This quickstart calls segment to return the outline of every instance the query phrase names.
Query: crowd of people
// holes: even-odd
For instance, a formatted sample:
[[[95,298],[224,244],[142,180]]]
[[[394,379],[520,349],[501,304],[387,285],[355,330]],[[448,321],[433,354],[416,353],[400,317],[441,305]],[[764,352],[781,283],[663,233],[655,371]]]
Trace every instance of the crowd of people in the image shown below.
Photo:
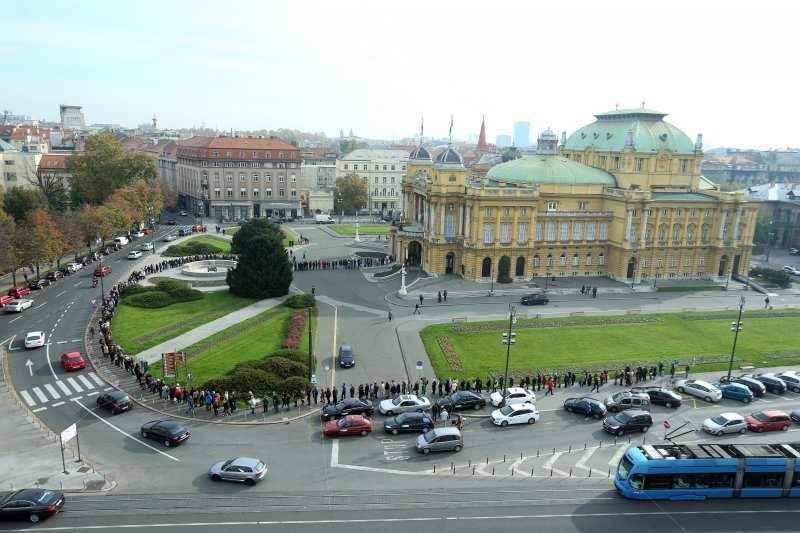
[[[289,251],[292,258],[293,271],[315,270],[355,269],[364,267],[381,266],[388,264],[394,261],[393,256],[386,256],[378,258],[369,257],[359,258],[347,258],[308,260],[302,259],[298,260],[296,255]]]

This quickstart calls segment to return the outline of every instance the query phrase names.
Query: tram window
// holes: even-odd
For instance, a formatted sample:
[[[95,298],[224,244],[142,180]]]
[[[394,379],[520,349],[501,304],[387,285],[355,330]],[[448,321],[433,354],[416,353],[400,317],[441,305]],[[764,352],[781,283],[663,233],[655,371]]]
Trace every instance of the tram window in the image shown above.
[[[710,484],[710,476],[707,474],[696,474],[692,482],[692,488],[709,488]]]
[[[719,474],[712,474],[711,477],[710,488],[731,488],[733,485],[734,475],[729,473],[721,473]]]
[[[777,488],[781,486],[783,477],[783,473],[767,472],[746,472],[744,475],[744,479],[743,486],[746,488]]]
[[[686,488],[690,488],[692,475],[690,474],[679,474],[677,475],[673,475],[672,480],[672,488],[674,489],[676,488],[681,489]]]
[[[644,474],[635,474],[630,477],[629,484],[635,489],[642,489],[644,482]]]
[[[645,489],[669,489],[671,485],[671,476],[662,474],[647,474],[645,481]]]
[[[795,487],[800,487],[800,472],[796,472],[794,475],[792,486]]]

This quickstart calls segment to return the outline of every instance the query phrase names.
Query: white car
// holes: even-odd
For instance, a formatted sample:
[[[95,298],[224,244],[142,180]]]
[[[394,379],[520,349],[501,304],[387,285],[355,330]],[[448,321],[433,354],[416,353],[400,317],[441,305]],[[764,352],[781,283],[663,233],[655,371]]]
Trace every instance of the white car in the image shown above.
[[[7,313],[16,312],[21,312],[25,309],[32,307],[34,301],[30,299],[16,299],[11,302],[7,304],[5,308]]]
[[[66,265],[66,267],[70,269],[74,272],[79,270],[83,268],[83,264],[81,263],[74,262]]]
[[[145,234],[143,231],[139,230],[140,231],[133,232],[131,233],[131,237],[135,239],[141,238],[145,236]]]
[[[797,393],[800,392],[800,374],[796,371],[787,371],[776,375],[774,374],[768,374],[774,376],[775,378],[783,380],[786,383],[787,389]]]
[[[25,338],[24,345],[26,349],[44,346],[45,340],[45,333],[42,331],[33,331],[27,333]]]
[[[181,210],[180,212],[180,216],[186,216],[187,214],[188,213],[184,210]]]
[[[685,379],[677,381],[675,388],[681,393],[687,393],[703,399],[708,403],[721,401],[722,396],[722,392],[711,384],[702,380]]]
[[[534,390],[528,390],[518,387],[511,387],[506,390],[507,399],[506,404],[515,404],[529,402],[535,404],[536,398]],[[493,406],[499,406],[502,402],[503,398],[502,391],[495,392],[490,395],[490,401]]]
[[[707,433],[718,436],[729,433],[739,433],[743,434],[747,432],[747,423],[741,415],[734,413],[724,413],[707,419],[703,423],[702,430]]]
[[[133,250],[128,253],[127,259],[137,259],[141,257],[142,257],[142,252],[139,250]]]
[[[378,407],[382,415],[391,416],[404,412],[413,411],[424,411],[431,408],[430,401],[425,397],[420,397],[413,395],[401,395],[394,398],[381,401]]]
[[[167,234],[169,235],[165,235],[162,239],[162,241],[166,242],[170,242],[176,239],[176,236],[173,234]]]
[[[140,250],[143,251],[152,251],[153,249],[154,248],[152,243],[150,242],[146,242],[148,243],[144,243],[140,246]]]
[[[534,424],[539,418],[539,413],[531,402],[524,402],[526,403],[510,404],[505,406],[492,412],[491,419],[494,424],[505,427],[511,424]]]
[[[783,270],[789,274],[792,275],[796,276],[800,276],[800,270],[792,266],[783,266]]]

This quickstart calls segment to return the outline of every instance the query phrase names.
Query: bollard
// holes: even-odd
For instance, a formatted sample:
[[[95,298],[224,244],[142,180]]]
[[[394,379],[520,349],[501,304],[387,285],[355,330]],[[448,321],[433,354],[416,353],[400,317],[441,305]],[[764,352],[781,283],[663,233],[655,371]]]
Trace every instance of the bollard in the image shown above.
[[[643,445],[647,444],[646,443],[646,437],[643,437]]]
[[[551,467],[550,477],[554,476],[553,475],[553,467]]]
[[[538,458],[540,455],[540,450],[537,449],[537,453],[536,457]]]
[[[591,478],[592,476],[592,469],[590,466],[589,475],[588,477]]]
[[[433,472],[435,475],[436,471],[436,466],[434,462],[433,468]]]
[[[472,466],[471,463],[471,459],[469,459],[468,467],[469,465],[471,467]]]
[[[520,460],[524,459],[523,458],[523,452],[520,452]]]
[[[486,461],[486,465],[488,465],[489,461],[489,459],[487,455]]]
[[[506,460],[506,456],[504,453],[503,461],[505,464]]]
[[[598,448],[602,448],[602,441],[599,441],[599,445]]]
[[[568,453],[571,453],[571,444],[569,447]]]
[[[572,467],[570,467],[569,476],[570,477],[572,477]]]
[[[556,448],[554,446],[553,450],[553,454],[554,456],[556,452]]]
[[[629,444],[631,441],[631,436],[629,433]]]
[[[63,481],[60,481],[60,487],[63,492]]]
[[[514,468],[512,465],[511,471],[511,475],[513,478],[514,474]]]
[[[611,471],[610,467],[608,471],[608,476],[606,476],[610,478]]]
[[[617,437],[615,437],[614,440],[614,446],[618,445],[617,444]]]
[[[451,462],[451,469],[454,469],[454,462]]]
[[[496,475],[495,474],[495,469],[493,466],[492,472],[492,476]]]
[[[36,487],[39,488],[39,482],[37,479],[36,483]]]
[[[531,477],[535,476],[534,475],[534,469],[532,466],[531,471]]]
[[[585,443],[584,447],[584,451],[588,450],[587,449],[587,443]]]
[[[474,477],[475,473],[475,467],[472,467],[472,474]]]
[[[453,464],[452,469],[452,473],[455,474],[455,467]]]

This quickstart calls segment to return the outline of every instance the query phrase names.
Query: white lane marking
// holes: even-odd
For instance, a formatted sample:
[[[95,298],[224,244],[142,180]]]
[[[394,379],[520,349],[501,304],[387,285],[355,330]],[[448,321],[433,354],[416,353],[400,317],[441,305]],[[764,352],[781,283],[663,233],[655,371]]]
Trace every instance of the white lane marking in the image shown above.
[[[74,378],[70,377],[69,377],[65,380],[79,393],[83,392],[83,388],[76,382]]]
[[[420,475],[420,472],[405,471],[389,469],[353,465],[339,464],[338,457],[339,441],[335,439],[332,443],[331,462],[331,468],[339,468],[353,470],[372,472],[405,475]]]
[[[56,380],[60,379],[56,374],[53,368],[52,363],[49,352],[50,348],[50,343],[48,343],[46,349],[46,354],[47,362],[51,371],[51,372]]]
[[[71,342],[76,343],[81,341],[81,339],[74,339],[69,342]]]
[[[44,385],[45,388],[52,397],[57,400],[61,398],[60,394],[58,393],[52,385],[48,383]]]
[[[15,335],[8,338],[1,342],[0,343],[0,347],[8,341],[10,341],[9,344],[9,348],[13,342],[14,338],[15,340],[16,335]]]
[[[45,405],[44,407],[36,408],[38,409],[33,409],[32,412],[36,413],[47,409],[47,407]]]
[[[115,390],[114,389],[113,387],[107,387],[103,389],[103,390],[107,392],[111,390]]]
[[[20,314],[19,316],[9,321],[9,323],[12,323],[20,319],[21,317],[22,319],[22,315]]]
[[[609,460],[608,465],[611,466],[616,467],[619,463],[620,460],[626,451],[628,449],[624,446],[620,446],[619,449],[611,459]]]
[[[36,403],[31,396],[26,390],[23,390],[19,393],[30,407],[32,407],[37,404]]]
[[[55,344],[65,344],[71,341],[59,341]]]
[[[59,380],[60,381],[56,381],[56,384],[62,391],[66,396],[71,396],[73,391],[68,388],[64,382]]]
[[[556,473],[564,477],[569,477],[569,473],[554,468],[553,466],[558,459],[566,452],[557,452],[541,467],[547,470],[551,470]]]
[[[93,372],[89,372],[88,374],[92,379],[98,386],[102,386],[106,384]]]
[[[84,385],[86,389],[91,389],[95,388],[93,384],[84,376],[79,374],[78,378],[83,385]]]
[[[50,406],[53,407],[57,407],[65,404],[65,401],[59,401],[61,402],[54,403]]]
[[[32,390],[36,395],[41,403],[45,403],[49,401],[49,399],[39,387],[33,387]]]
[[[590,470],[584,465],[588,460],[599,448],[593,448],[586,451],[580,459],[574,466],[574,467],[586,470]]]
[[[82,399],[84,397],[82,396],[77,396],[73,398],[70,399],[73,401],[77,401]]]
[[[99,394],[99,391],[94,391],[89,393],[85,396],[89,397],[94,396]]]
[[[94,416],[99,420],[120,433],[126,437],[131,439],[156,452],[177,462],[180,460],[134,437],[117,427],[98,415],[93,410],[78,402],[75,403],[84,409],[90,414]],[[78,399],[77,398],[72,400],[74,401]]]
[[[66,291],[63,291],[59,293],[55,296],[58,297],[62,295],[65,294]]]

